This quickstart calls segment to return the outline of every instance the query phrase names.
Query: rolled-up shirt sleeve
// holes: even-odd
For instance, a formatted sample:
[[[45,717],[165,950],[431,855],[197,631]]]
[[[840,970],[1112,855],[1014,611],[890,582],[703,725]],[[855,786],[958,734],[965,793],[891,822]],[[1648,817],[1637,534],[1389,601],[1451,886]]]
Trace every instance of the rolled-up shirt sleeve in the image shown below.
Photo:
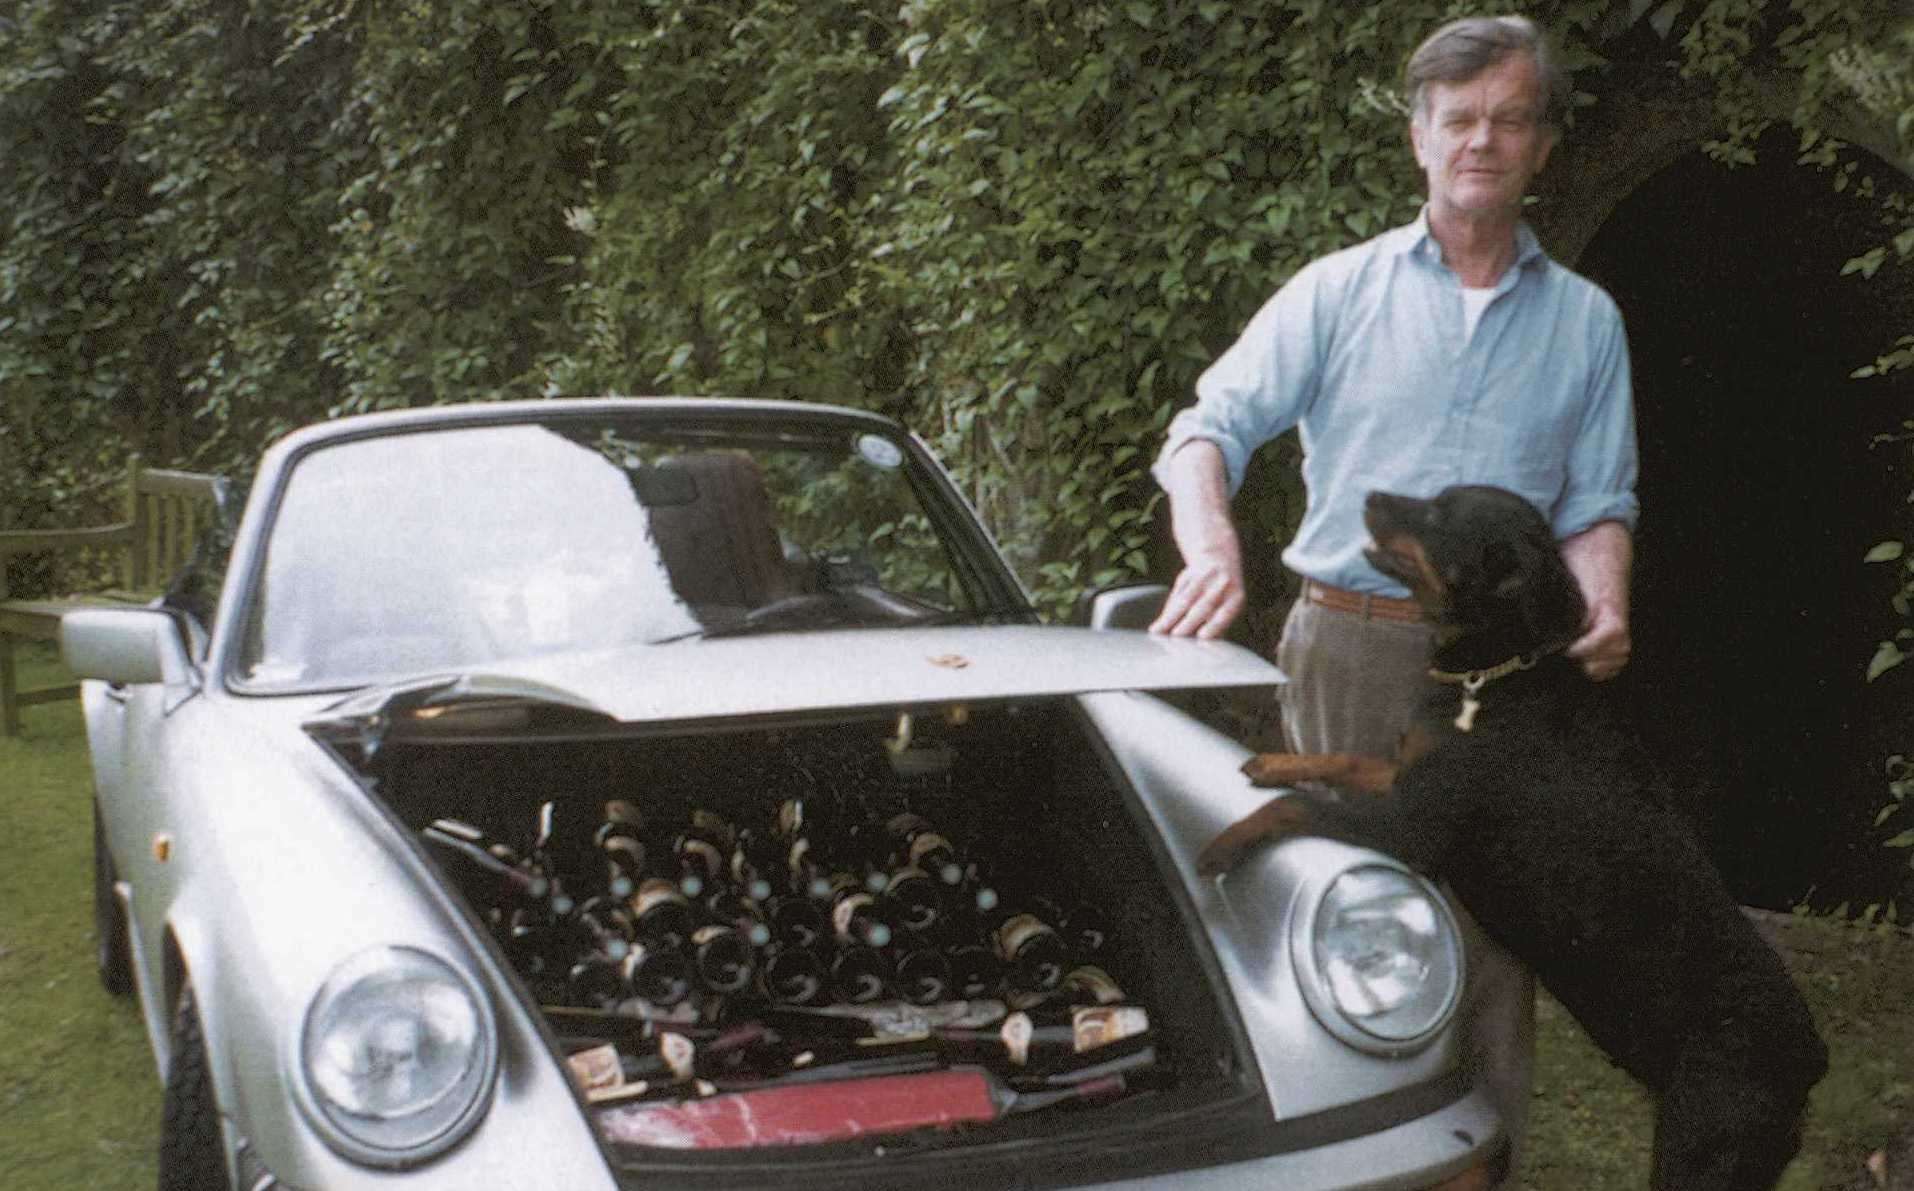
[[[1173,417],[1151,473],[1166,488],[1168,460],[1193,438],[1212,442],[1222,453],[1231,495],[1241,487],[1250,457],[1257,448],[1294,426],[1316,396],[1326,344],[1321,271],[1318,263],[1299,272],[1259,309],[1234,343],[1196,381],[1196,403]]]
[[[1611,302],[1604,302],[1605,317],[1590,331],[1593,363],[1581,427],[1570,452],[1565,487],[1552,515],[1552,527],[1558,539],[1574,536],[1603,521],[1615,521],[1633,532],[1638,524],[1640,507],[1635,491],[1638,472],[1638,450],[1627,339],[1619,312]]]

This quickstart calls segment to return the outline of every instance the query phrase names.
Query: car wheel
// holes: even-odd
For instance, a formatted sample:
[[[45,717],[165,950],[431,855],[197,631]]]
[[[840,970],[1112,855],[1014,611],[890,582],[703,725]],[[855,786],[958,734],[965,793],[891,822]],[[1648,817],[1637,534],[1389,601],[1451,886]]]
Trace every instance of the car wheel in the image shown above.
[[[114,891],[117,873],[106,843],[97,802],[93,805],[94,891],[94,927],[96,938],[96,960],[99,980],[105,991],[114,996],[124,996],[133,991],[133,973],[126,915]]]
[[[174,1017],[170,1060],[164,1090],[158,1158],[158,1191],[232,1191],[225,1160],[222,1131],[211,1082],[210,1067],[191,986],[182,990]]]

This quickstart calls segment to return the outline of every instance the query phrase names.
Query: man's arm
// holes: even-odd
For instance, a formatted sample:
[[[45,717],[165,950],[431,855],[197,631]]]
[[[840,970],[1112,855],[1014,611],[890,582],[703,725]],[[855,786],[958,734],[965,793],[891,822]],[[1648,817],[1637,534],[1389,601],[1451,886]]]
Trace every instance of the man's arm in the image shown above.
[[[1602,521],[1560,543],[1564,561],[1576,579],[1590,611],[1582,636],[1569,646],[1568,655],[1581,661],[1590,678],[1603,682],[1616,676],[1628,663],[1632,647],[1629,628],[1630,600],[1629,592],[1633,558],[1632,535],[1627,528],[1617,521]]]
[[[1216,445],[1204,439],[1190,439],[1168,459],[1163,484],[1169,499],[1173,539],[1184,561],[1160,615],[1150,627],[1152,633],[1210,638],[1221,635],[1241,612],[1246,602],[1239,537],[1232,520],[1223,455]]]

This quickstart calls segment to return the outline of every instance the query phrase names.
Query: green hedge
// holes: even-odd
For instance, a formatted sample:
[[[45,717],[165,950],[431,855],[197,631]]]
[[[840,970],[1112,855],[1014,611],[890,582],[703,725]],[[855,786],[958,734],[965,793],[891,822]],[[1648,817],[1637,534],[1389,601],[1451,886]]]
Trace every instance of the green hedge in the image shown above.
[[[57,524],[106,492],[128,449],[159,463],[239,470],[283,428],[339,413],[427,402],[602,391],[720,393],[840,402],[899,414],[931,438],[1047,606],[1062,607],[1080,587],[1166,566],[1152,551],[1156,496],[1145,470],[1170,412],[1258,304],[1303,261],[1412,216],[1421,192],[1392,88],[1399,62],[1428,29],[1473,5],[1194,0],[630,0],[606,5],[534,0],[22,0],[0,31],[0,156],[10,181],[0,253],[0,523]],[[1563,37],[1586,102],[1598,102],[1614,53],[1718,82],[1724,129],[1749,132],[1733,83],[1751,63],[1781,64],[1808,81],[1801,120],[1811,122],[1832,49],[1856,40],[1884,6],[1859,0],[1557,2],[1532,6]],[[1295,509],[1291,459],[1269,452],[1243,505],[1254,536],[1285,538]]]

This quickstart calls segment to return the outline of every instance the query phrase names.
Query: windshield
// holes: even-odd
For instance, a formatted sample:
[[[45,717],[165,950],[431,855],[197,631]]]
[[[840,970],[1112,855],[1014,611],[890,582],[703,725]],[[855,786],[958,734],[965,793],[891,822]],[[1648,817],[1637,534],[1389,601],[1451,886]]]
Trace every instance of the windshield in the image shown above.
[[[313,450],[298,461],[282,490],[239,655],[239,679],[250,689],[276,692],[352,686],[537,654],[637,644],[689,649],[700,636],[786,630],[894,626],[976,614],[988,606],[923,508],[904,444],[888,435],[843,428],[659,429],[604,418],[527,424],[460,426],[346,441]]]

